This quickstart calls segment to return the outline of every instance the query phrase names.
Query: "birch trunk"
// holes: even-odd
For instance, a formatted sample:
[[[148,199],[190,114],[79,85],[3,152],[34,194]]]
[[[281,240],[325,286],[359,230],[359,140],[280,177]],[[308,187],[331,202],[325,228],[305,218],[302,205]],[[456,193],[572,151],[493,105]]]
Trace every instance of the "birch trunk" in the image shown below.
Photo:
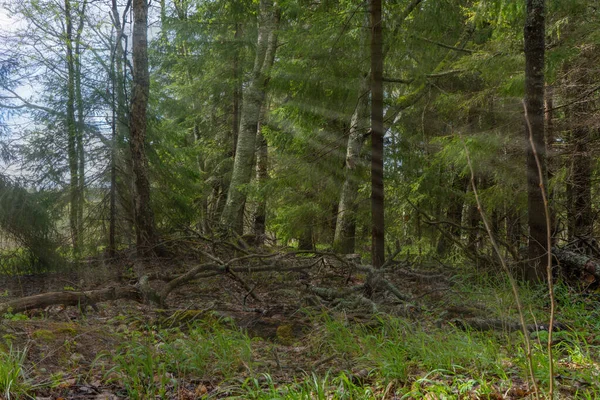
[[[270,72],[274,59],[277,43],[277,30],[279,19],[279,15],[271,0],[261,0],[259,14],[259,29],[255,60],[250,82],[243,94],[243,101],[241,115],[241,120],[232,174],[226,202],[221,218],[221,225],[238,234],[243,234],[243,221],[245,205],[247,196],[244,186],[249,184],[251,179],[254,165],[256,137],[261,110],[265,97],[265,92]]]
[[[367,137],[369,128],[368,115],[368,108],[369,84],[368,77],[361,82],[357,104],[351,119],[351,124],[349,132],[345,163],[345,176],[338,206],[336,226],[334,237],[334,251],[346,254],[355,253],[356,214],[359,179],[357,175],[357,171],[361,163],[360,153]]]

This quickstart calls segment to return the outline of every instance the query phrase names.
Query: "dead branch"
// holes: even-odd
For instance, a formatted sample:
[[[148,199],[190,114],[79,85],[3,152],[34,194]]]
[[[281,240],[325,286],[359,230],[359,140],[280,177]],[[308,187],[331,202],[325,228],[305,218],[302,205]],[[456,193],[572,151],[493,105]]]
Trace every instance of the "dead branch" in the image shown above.
[[[68,306],[82,306],[93,305],[100,302],[127,299],[142,302],[144,297],[139,288],[132,286],[127,286],[123,287],[112,287],[104,289],[76,292],[51,292],[22,298],[13,300],[0,304],[0,314],[13,313],[17,313],[33,309],[45,308],[52,305],[61,304]]]

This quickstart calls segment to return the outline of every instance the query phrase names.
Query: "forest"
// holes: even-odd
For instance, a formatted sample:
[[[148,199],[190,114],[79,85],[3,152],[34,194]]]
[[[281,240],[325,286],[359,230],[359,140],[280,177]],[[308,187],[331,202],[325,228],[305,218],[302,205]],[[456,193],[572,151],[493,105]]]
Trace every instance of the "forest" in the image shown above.
[[[596,238],[600,131],[600,4],[589,0],[0,0],[0,399],[398,399],[600,399],[600,245]]]

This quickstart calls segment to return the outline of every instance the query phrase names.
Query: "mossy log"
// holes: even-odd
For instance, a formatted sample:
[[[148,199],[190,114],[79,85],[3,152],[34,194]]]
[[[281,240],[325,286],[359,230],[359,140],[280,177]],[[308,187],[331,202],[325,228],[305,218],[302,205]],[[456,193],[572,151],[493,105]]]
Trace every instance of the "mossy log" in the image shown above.
[[[593,275],[596,280],[600,280],[600,264],[594,259],[586,255],[564,249],[554,247],[552,251],[554,258],[565,272],[576,271],[584,272]]]
[[[138,287],[131,286],[124,287],[113,287],[104,289],[76,292],[51,292],[22,298],[13,300],[0,304],[0,315],[8,313],[16,313],[34,309],[44,308],[52,305],[61,304],[67,306],[80,306],[94,305],[99,302],[127,299],[142,302],[144,298],[143,294]]]

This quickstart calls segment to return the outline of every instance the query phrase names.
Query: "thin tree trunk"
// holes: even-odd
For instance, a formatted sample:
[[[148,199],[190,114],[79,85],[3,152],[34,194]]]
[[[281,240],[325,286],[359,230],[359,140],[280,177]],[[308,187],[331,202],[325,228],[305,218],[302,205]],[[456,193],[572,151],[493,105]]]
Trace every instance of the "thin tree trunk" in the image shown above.
[[[371,38],[371,129],[372,151],[371,177],[372,189],[371,200],[372,222],[372,266],[377,268],[383,265],[385,256],[384,217],[384,193],[383,170],[383,153],[384,149],[383,142],[383,48],[382,21],[382,0],[371,0],[371,27],[372,31]]]
[[[147,0],[133,0],[134,23],[133,28],[133,91],[130,120],[130,129],[131,133],[130,144],[135,186],[134,202],[135,206],[135,214],[136,240],[138,255],[147,254],[156,241],[154,227],[154,217],[150,201],[150,188],[148,166],[145,145],[147,122],[147,111],[149,91],[148,49],[147,30],[148,5]]]
[[[115,29],[115,45],[112,56],[112,62],[114,70],[113,83],[115,115],[115,130],[112,142],[111,157],[111,200],[109,238],[109,254],[114,254],[117,244],[116,231],[119,206],[129,218],[126,219],[131,223],[130,227],[135,225],[134,208],[132,201],[134,189],[132,183],[131,172],[132,168],[130,156],[118,157],[127,152],[123,147],[126,142],[125,139],[129,137],[128,116],[128,107],[125,90],[126,74],[124,63],[126,56],[123,44],[123,38],[122,17],[118,9],[117,0],[112,0],[112,18]],[[117,172],[122,171],[121,176]]]
[[[256,240],[256,244],[260,245],[264,243],[266,231],[266,205],[267,201],[264,190],[268,176],[268,144],[262,133],[262,120],[259,125],[258,134],[257,163],[256,161],[256,178],[260,193],[254,220],[254,233]]]
[[[532,282],[544,281],[546,273],[545,257],[547,253],[547,227],[545,215],[545,207],[541,190],[545,190],[547,186],[545,181],[540,181],[538,167],[535,158],[536,154],[540,162],[542,180],[546,178],[546,164],[544,124],[544,82],[545,50],[545,0],[527,0],[527,16],[524,31],[524,44],[526,64],[525,71],[525,87],[526,91],[525,102],[527,113],[526,118],[527,152],[528,222],[529,228],[528,261],[525,273],[526,279]],[[529,140],[530,134],[533,142],[533,148]]]
[[[588,237],[592,235],[593,227],[591,184],[592,162],[590,152],[590,141],[592,136],[589,119],[595,109],[595,105],[588,101],[575,101],[574,105],[566,109],[566,114],[570,130],[568,140],[572,153],[569,168],[569,175],[567,181],[568,199],[567,214],[568,220],[569,238]],[[593,83],[587,75],[587,71],[591,68],[594,59],[588,54],[589,50],[581,55],[578,63],[569,67],[567,86],[569,89],[566,94],[568,99],[576,99],[584,88]]]
[[[81,66],[81,40],[85,19],[87,0],[84,0],[79,11],[79,21],[76,33],[74,61],[75,67],[75,94],[77,110],[77,121],[76,146],[78,166],[78,195],[77,212],[78,236],[77,248],[81,250],[83,245],[84,220],[83,215],[85,199],[85,157],[83,140],[85,131],[84,110],[84,105],[81,81],[82,77]]]
[[[234,42],[236,46],[233,61],[233,77],[234,83],[232,109],[232,137],[233,141],[232,156],[235,157],[240,126],[240,100],[242,96],[242,82],[241,75],[239,41],[241,37],[241,23],[236,23],[235,27]]]
[[[111,132],[111,146],[110,175],[110,203],[108,251],[109,257],[114,258],[116,254],[116,177],[117,173],[116,168],[117,131],[116,129],[117,111],[116,97],[115,93],[116,70],[113,59],[112,67],[112,109]]]
[[[78,174],[79,170],[77,144],[77,129],[75,117],[75,61],[73,51],[73,27],[70,0],[65,0],[65,18],[66,40],[67,86],[66,121],[68,140],[68,160],[70,175],[70,215],[69,219],[73,251],[76,256],[80,253],[79,226],[78,216],[79,192],[79,178]]]
[[[250,81],[243,95],[243,102],[241,114],[241,121],[232,175],[225,206],[221,218],[221,224],[228,229],[239,234],[243,234],[243,219],[246,200],[246,193],[242,186],[249,184],[252,176],[255,156],[255,146],[259,119],[262,106],[264,102],[266,88],[271,68],[273,64],[277,43],[277,28],[279,20],[279,13],[271,0],[261,0],[259,14],[259,31],[254,65]]]

